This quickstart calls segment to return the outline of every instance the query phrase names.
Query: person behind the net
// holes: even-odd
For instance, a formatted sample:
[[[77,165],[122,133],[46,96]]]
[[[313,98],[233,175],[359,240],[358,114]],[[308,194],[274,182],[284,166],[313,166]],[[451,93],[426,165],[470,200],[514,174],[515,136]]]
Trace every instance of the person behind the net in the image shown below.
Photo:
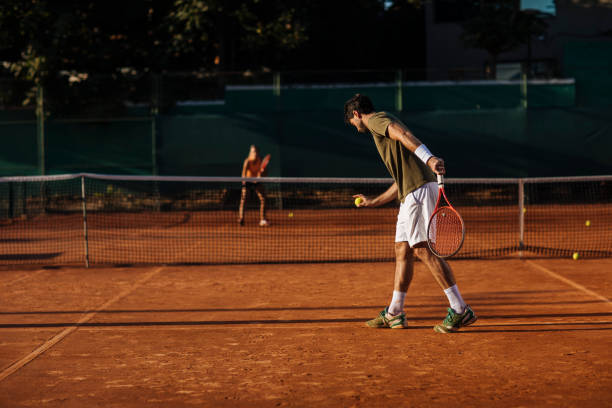
[[[359,194],[354,196],[363,199],[358,207],[378,207],[390,202],[397,197],[401,203],[396,226],[395,249],[395,275],[393,295],[389,305],[374,319],[366,322],[367,326],[378,328],[407,328],[404,306],[405,297],[413,276],[414,255],[418,257],[431,272],[449,300],[450,306],[446,317],[441,324],[435,326],[434,331],[448,333],[475,322],[477,318],[473,311],[464,301],[457,286],[452,269],[446,261],[434,255],[427,245],[427,226],[436,204],[438,191],[435,174],[445,174],[445,165],[442,159],[434,156],[410,131],[400,120],[386,112],[376,112],[370,99],[366,95],[357,94],[345,103],[344,110],[345,123],[353,126],[361,133],[370,132],[380,155],[389,172],[395,181],[388,190],[377,196],[366,196]]]
[[[260,201],[260,219],[259,226],[268,226],[269,224],[265,217],[265,202],[266,200],[264,188],[261,183],[253,182],[242,182],[241,198],[239,208],[239,217],[238,222],[242,227],[244,224],[244,208],[248,191],[250,190],[255,192]],[[249,178],[256,178],[265,175],[265,170],[261,170],[262,159],[259,154],[259,149],[254,145],[250,146],[249,154],[243,164],[241,176]]]

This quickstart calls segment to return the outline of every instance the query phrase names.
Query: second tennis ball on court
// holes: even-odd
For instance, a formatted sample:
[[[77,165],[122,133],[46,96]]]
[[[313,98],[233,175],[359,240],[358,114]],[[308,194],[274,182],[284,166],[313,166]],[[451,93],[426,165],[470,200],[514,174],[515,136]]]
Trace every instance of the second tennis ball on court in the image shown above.
[[[364,200],[360,197],[357,197],[354,202],[355,204],[355,206],[359,207],[360,205],[363,201]]]
[[[592,224],[591,223],[590,220],[586,220],[585,222],[585,226],[588,227]]]
[[[574,260],[578,260],[579,258],[579,254],[578,252],[574,252],[572,256],[572,257]]]

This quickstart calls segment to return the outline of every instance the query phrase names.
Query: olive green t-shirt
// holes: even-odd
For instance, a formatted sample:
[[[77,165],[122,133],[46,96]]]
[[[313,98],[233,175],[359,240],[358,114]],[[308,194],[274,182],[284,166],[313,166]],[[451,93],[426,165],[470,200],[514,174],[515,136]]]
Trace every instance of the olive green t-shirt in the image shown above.
[[[379,153],[386,167],[398,186],[398,198],[402,203],[408,194],[428,182],[436,181],[436,177],[432,170],[400,142],[390,138],[387,133],[387,128],[391,122],[401,122],[394,116],[386,112],[377,112],[370,117],[368,121],[368,127],[372,135]]]

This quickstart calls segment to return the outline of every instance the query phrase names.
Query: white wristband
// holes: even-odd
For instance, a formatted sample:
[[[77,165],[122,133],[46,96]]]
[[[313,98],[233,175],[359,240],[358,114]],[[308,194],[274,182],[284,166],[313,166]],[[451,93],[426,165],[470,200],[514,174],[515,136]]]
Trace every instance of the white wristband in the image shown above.
[[[415,155],[426,164],[427,164],[427,162],[433,155],[424,144],[420,144],[414,152]]]

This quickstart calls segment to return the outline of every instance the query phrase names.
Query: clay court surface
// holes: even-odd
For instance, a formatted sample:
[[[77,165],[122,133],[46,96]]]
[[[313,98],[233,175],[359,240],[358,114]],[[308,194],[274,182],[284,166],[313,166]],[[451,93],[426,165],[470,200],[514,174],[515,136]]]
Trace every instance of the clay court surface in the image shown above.
[[[465,299],[480,317],[478,323],[458,333],[443,335],[431,329],[445,317],[446,299],[422,264],[417,262],[413,284],[408,293],[406,308],[411,330],[369,329],[363,325],[386,305],[392,292],[393,263],[360,263],[191,266],[159,266],[116,268],[3,268],[0,272],[0,407],[386,407],[408,406],[415,407],[600,407],[612,405],[612,302],[612,259],[531,259],[459,260],[452,262]]]

